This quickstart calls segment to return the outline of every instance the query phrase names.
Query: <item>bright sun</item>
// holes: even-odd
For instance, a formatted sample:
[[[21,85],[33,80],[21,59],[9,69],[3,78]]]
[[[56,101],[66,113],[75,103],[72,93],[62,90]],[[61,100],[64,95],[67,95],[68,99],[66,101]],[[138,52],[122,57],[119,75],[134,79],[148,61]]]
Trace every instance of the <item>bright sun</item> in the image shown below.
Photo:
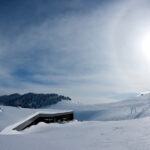
[[[142,38],[140,42],[140,49],[141,53],[145,58],[150,59],[150,32],[149,34],[145,34]]]

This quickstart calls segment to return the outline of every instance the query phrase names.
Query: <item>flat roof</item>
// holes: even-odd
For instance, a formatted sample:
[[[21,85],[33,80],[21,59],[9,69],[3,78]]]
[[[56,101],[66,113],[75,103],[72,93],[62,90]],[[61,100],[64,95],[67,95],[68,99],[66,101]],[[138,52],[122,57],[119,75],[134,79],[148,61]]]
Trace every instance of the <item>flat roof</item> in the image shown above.
[[[69,114],[73,114],[73,111],[69,111],[59,110],[49,111],[45,110],[47,111],[43,110],[45,111],[39,111],[31,115],[27,118],[22,121],[18,122],[15,126],[14,128],[13,126],[13,130],[21,130],[37,119],[39,117],[53,117],[61,115]]]

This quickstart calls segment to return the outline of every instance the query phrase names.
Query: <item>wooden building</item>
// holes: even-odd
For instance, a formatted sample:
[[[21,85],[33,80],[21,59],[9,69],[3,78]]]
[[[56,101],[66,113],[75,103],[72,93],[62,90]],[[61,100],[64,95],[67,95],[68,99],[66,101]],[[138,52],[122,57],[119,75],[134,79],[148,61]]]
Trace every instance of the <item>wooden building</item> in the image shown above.
[[[21,131],[33,125],[35,125],[39,123],[40,122],[50,123],[54,123],[58,122],[60,123],[66,121],[70,121],[74,119],[74,116],[72,111],[68,111],[70,112],[61,112],[57,113],[41,112],[37,113],[33,115],[18,125],[14,128],[12,129],[14,130]]]

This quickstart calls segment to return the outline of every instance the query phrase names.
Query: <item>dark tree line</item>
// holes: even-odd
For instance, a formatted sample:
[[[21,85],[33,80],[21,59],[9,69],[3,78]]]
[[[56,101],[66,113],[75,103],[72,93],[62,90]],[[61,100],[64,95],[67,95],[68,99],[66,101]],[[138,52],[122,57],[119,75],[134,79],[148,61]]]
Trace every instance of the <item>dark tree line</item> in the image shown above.
[[[71,98],[56,94],[43,94],[27,93],[22,95],[17,93],[14,94],[1,96],[0,97],[0,105],[11,106],[27,108],[39,108],[50,105],[55,104],[63,100],[71,100]]]

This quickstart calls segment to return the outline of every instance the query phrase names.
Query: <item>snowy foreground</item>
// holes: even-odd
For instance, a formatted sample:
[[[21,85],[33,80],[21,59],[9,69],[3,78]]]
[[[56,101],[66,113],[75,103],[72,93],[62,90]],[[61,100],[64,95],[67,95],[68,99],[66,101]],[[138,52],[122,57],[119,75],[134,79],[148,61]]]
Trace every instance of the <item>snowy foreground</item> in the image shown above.
[[[50,111],[54,111],[54,109],[73,109],[75,112],[75,120],[68,123],[59,124],[55,123],[51,124],[39,123],[38,125],[30,127],[23,131],[19,132],[11,130],[11,127],[18,122],[25,119],[34,113],[41,110],[26,109],[1,106],[2,110],[0,112],[0,150],[45,150],[49,149],[56,150],[96,150],[149,150],[150,148],[150,114],[149,95],[145,95],[136,98],[133,100],[129,100],[111,104],[91,105],[82,105],[70,103],[60,103],[46,109]]]

